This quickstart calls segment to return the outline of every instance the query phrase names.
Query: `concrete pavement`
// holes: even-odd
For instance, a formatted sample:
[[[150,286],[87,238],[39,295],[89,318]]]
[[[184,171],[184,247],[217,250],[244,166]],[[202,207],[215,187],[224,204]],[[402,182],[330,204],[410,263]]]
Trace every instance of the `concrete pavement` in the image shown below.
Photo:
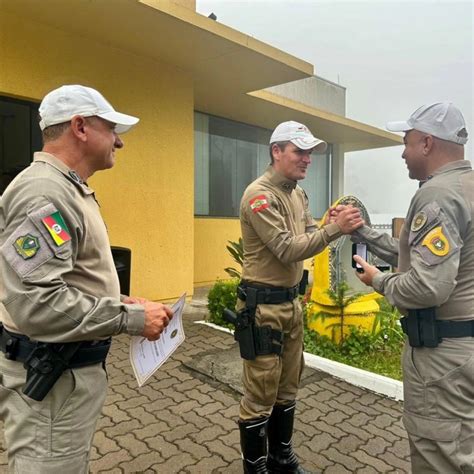
[[[94,441],[90,467],[91,473],[189,473],[242,473],[237,424],[239,392],[235,384],[222,382],[223,378],[210,373],[195,370],[196,362],[210,354],[218,364],[221,359],[220,354],[228,353],[235,344],[231,335],[193,322],[206,316],[205,300],[197,298],[187,305],[184,321],[186,340],[173,356],[143,388],[138,388],[130,366],[128,351],[128,337],[124,335],[115,339],[108,361],[109,383],[108,395]],[[400,423],[401,404],[334,378],[323,372],[311,371],[306,376],[299,394],[295,432],[293,443],[302,463],[307,469],[328,474],[361,473],[410,473],[406,434]],[[0,437],[0,472],[7,472],[3,437]]]

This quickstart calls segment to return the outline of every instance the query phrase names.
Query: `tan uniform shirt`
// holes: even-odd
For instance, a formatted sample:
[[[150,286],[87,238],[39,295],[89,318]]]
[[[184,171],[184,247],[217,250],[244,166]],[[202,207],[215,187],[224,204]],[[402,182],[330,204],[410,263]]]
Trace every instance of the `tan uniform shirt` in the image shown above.
[[[308,207],[308,200],[304,192],[295,181],[289,180],[276,172],[270,165],[263,175],[249,185],[245,191],[241,201],[240,212],[241,227],[244,246],[243,279],[250,282],[282,287],[293,287],[301,280],[303,269],[303,260],[311,257],[323,250],[329,242],[339,237],[341,233],[337,224],[332,224],[316,229]]]
[[[61,161],[48,153],[35,153],[34,162],[11,183],[1,198],[0,213],[0,299],[0,319],[8,330],[26,335],[33,339],[50,342],[100,339],[124,332],[135,335],[141,334],[144,326],[144,311],[141,305],[125,305],[120,302],[119,282],[112,257],[107,232],[92,190],[72,171]]]
[[[373,283],[375,289],[386,296],[388,300],[402,310],[437,306],[437,318],[455,320],[474,319],[474,172],[469,161],[460,160],[446,165],[438,169],[430,179],[418,190],[413,198],[399,239],[398,262],[399,273],[379,274],[375,276]],[[373,233],[366,228],[359,232],[359,237],[376,246],[378,242],[370,237]],[[395,239],[386,238],[383,242],[387,251]]]

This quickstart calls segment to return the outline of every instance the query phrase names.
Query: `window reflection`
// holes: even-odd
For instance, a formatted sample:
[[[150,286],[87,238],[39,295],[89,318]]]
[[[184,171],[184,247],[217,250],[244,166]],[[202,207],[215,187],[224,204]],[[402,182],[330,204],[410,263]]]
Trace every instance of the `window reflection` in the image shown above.
[[[197,112],[195,112],[195,216],[238,217],[241,197],[246,187],[264,171],[270,161],[269,152],[269,141],[272,131]],[[308,196],[312,215],[317,218],[322,217],[330,201],[330,162],[333,148],[329,146],[325,155],[312,155],[312,162],[306,179],[299,183],[305,190]]]

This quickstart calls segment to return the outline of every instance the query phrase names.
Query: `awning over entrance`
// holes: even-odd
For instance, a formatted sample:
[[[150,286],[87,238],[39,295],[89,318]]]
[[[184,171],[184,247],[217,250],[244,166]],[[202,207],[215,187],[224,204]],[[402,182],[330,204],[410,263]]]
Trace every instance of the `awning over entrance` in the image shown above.
[[[16,0],[1,3],[1,9],[32,21],[39,22],[143,56],[174,65],[193,78],[195,109],[207,113],[271,129],[281,121],[292,119],[304,122],[322,138],[333,143],[343,145],[345,151],[399,145],[402,141],[398,136],[340,116],[309,107],[262,90],[269,87],[308,77],[313,74],[313,66],[302,60],[181,6],[162,0],[49,0],[43,3],[36,0]]]

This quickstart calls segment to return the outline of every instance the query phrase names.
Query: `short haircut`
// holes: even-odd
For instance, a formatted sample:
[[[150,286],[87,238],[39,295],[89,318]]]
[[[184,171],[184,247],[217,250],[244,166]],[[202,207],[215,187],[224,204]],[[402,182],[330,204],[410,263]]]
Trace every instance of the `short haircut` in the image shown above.
[[[42,131],[42,135],[43,143],[46,143],[57,139],[68,129],[70,125],[70,121],[65,122],[49,126]]]
[[[290,142],[291,141],[282,141],[280,142],[274,142],[270,144],[269,151],[272,165],[274,161],[274,160],[272,152],[272,149],[274,145],[278,146],[278,147],[282,152]]]

